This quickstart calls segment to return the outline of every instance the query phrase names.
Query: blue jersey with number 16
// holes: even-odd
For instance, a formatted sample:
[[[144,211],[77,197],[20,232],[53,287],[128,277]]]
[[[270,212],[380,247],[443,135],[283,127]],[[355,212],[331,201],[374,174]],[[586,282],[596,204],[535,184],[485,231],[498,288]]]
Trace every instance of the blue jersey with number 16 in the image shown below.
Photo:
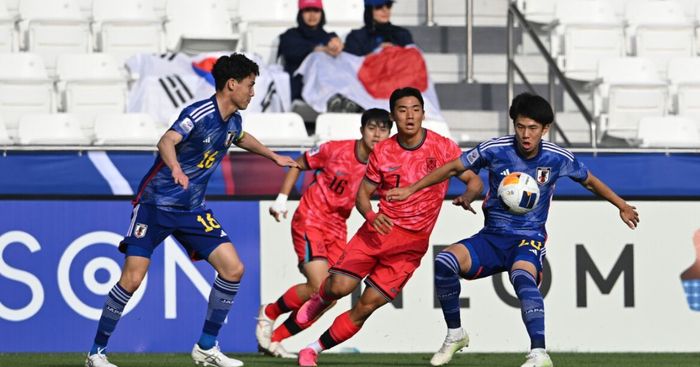
[[[530,159],[526,159],[518,152],[515,137],[511,135],[493,139],[481,143],[475,148],[463,153],[460,158],[463,165],[477,173],[483,168],[488,170],[489,175],[489,190],[483,205],[485,216],[485,226],[482,232],[501,234],[513,234],[534,237],[546,237],[545,225],[547,218],[550,202],[554,191],[556,181],[561,177],[569,177],[575,181],[582,182],[588,177],[588,170],[583,163],[579,162],[571,152],[553,143],[545,141],[540,142],[538,154]],[[536,207],[528,213],[520,215],[509,212],[503,203],[497,197],[498,186],[505,176],[514,172],[524,172],[535,178],[539,186],[540,197]]]
[[[227,121],[222,120],[215,96],[196,102],[183,110],[170,129],[183,136],[182,141],[175,146],[177,159],[183,171],[189,177],[189,186],[186,191],[178,184],[174,183],[171,171],[159,155],[151,168],[144,177],[141,182],[134,204],[140,203],[156,205],[166,210],[189,211],[199,209],[204,206],[204,197],[209,178],[215,170],[232,143],[238,142],[243,136],[241,115],[236,111]]]

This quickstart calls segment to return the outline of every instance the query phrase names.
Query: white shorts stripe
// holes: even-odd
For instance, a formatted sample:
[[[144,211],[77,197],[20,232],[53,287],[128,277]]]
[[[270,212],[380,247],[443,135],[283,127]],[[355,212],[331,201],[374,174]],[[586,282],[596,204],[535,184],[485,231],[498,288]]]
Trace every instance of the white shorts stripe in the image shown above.
[[[137,217],[138,211],[140,207],[140,204],[138,204],[133,208],[132,212],[132,216],[131,220],[130,225],[126,234],[126,237],[129,237],[131,234]]]

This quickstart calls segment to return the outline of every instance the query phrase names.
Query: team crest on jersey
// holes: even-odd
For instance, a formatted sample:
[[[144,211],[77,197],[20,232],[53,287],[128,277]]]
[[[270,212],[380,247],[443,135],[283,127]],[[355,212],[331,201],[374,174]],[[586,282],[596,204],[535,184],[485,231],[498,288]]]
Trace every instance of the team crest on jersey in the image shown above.
[[[316,154],[320,151],[320,147],[318,146],[316,146],[309,150],[307,154],[310,156],[314,156]]]
[[[431,157],[426,159],[426,166],[427,172],[430,172],[437,168],[437,162],[436,158]]]
[[[538,183],[538,184],[542,185],[546,184],[549,180],[551,175],[551,168],[549,167],[538,167],[536,173],[536,179]]]
[[[146,234],[148,227],[148,225],[140,223],[136,223],[133,234],[135,238],[143,238]]]
[[[228,131],[227,134],[226,143],[226,147],[230,147],[230,146],[232,143],[235,136],[235,132],[231,131]]]

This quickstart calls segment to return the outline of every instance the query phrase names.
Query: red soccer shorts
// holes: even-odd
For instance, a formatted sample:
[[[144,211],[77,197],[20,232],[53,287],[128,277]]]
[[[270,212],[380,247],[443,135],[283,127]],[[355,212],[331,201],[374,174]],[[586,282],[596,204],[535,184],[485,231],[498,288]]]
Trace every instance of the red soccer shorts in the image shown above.
[[[323,228],[324,224],[319,222],[317,226],[307,224],[305,216],[296,212],[293,218],[291,227],[294,249],[298,258],[298,264],[300,268],[305,264],[314,260],[326,260],[330,266],[333,266],[341,255],[346,245],[347,235],[339,236]]]
[[[422,258],[428,249],[430,232],[414,232],[395,226],[388,235],[380,235],[366,221],[347,245],[344,252],[329,271],[332,273],[341,274],[359,279],[366,277],[366,284],[376,289],[390,301],[395,298],[418,267]]]

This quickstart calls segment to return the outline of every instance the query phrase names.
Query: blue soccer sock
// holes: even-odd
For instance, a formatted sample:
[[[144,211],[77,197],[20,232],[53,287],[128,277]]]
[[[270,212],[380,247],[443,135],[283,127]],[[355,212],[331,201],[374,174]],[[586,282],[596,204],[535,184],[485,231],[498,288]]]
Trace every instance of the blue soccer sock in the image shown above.
[[[237,281],[233,282],[225,280],[217,275],[210,293],[206,318],[201,336],[198,342],[199,347],[205,350],[210,349],[215,346],[217,337],[220,329],[223,323],[226,318],[233,303],[233,300],[238,291],[240,283]]]
[[[537,286],[535,278],[527,271],[521,269],[517,269],[511,272],[510,278],[521,304],[521,314],[531,341],[531,349],[540,348],[545,349],[545,315],[543,298]]]
[[[459,263],[455,255],[449,252],[443,251],[438,254],[434,262],[434,278],[436,294],[441,306],[445,320],[449,329],[461,328],[459,297],[461,290],[459,273],[460,269]]]
[[[98,351],[102,352],[106,348],[109,338],[116,327],[117,323],[121,317],[122,313],[132,294],[128,292],[117,283],[110,291],[103,307],[103,311],[98,324],[98,329],[94,341],[94,343],[90,351],[90,355],[98,353]]]

